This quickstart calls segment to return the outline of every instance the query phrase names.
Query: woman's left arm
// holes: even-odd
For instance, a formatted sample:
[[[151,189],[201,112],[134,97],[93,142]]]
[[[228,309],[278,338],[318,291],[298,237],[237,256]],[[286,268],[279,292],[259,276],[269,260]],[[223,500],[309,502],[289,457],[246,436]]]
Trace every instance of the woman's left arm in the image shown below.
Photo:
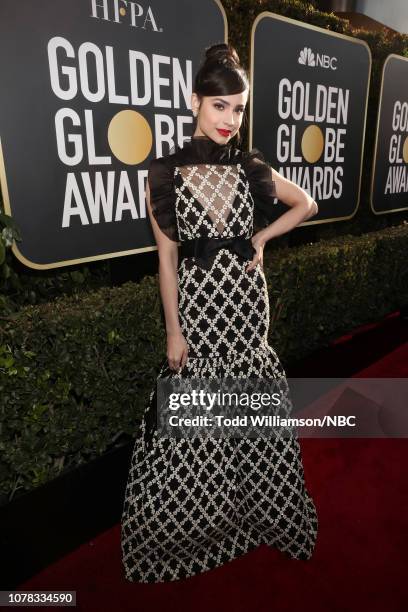
[[[305,220],[317,214],[318,210],[318,205],[307,193],[295,183],[287,179],[277,172],[271,167],[272,180],[275,182],[275,187],[276,197],[291,208],[284,213],[273,222],[255,234],[252,239],[252,243],[256,250],[254,257],[248,266],[247,271],[252,270],[259,262],[263,267],[263,248],[268,240],[286,233],[293,229]]]
[[[318,205],[306,192],[296,184],[271,168],[272,179],[275,183],[276,196],[282,202],[291,208],[272,223],[259,232],[262,236],[266,243],[268,240],[288,232],[304,221],[317,214],[318,210]]]

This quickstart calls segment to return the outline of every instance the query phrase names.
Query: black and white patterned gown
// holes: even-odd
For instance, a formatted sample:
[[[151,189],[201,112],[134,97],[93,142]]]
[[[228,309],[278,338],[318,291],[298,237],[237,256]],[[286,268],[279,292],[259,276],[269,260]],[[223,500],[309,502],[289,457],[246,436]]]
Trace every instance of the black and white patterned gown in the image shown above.
[[[183,579],[219,566],[264,543],[277,548],[294,559],[309,559],[314,551],[318,528],[318,518],[314,503],[306,488],[299,444],[296,437],[246,438],[163,438],[151,425],[156,408],[156,386],[152,391],[134,447],[127,483],[121,525],[121,548],[126,580],[151,583]],[[178,267],[180,325],[189,348],[187,365],[177,372],[169,369],[167,357],[163,362],[157,377],[232,378],[255,376],[261,378],[285,377],[285,372],[274,349],[268,344],[269,304],[265,276],[260,266],[249,272],[244,271],[249,262],[230,250],[221,248],[213,257],[210,266],[204,267],[197,259],[183,258]],[[268,222],[276,193],[269,166],[259,151],[244,152],[229,144],[221,145],[206,137],[195,137],[173,153],[151,162],[148,176],[153,214],[163,232],[172,240],[181,241],[199,237],[251,237],[257,224],[260,228]]]

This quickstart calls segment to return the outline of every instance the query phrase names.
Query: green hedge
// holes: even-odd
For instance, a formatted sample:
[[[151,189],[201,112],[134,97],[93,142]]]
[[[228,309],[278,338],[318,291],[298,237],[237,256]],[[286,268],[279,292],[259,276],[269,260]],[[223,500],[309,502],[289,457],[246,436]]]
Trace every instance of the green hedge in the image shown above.
[[[53,303],[28,306],[8,317],[0,318],[0,492],[3,502],[17,494],[31,489],[57,476],[63,471],[99,455],[116,443],[122,434],[131,436],[135,434],[159,367],[166,355],[166,341],[162,316],[158,279],[156,275],[146,277],[138,284],[129,282],[118,288],[103,288],[91,293],[56,299]],[[315,348],[348,331],[354,326],[372,321],[408,303],[408,276],[406,264],[408,257],[408,226],[404,225],[360,237],[348,236],[294,248],[272,249],[269,242],[265,250],[264,267],[269,289],[271,313],[270,343],[277,351],[284,365],[309,353]]]
[[[270,342],[279,349],[283,359],[290,362],[302,358],[359,325],[375,321],[408,303],[408,271],[406,265],[408,253],[408,223],[360,236],[344,236],[310,245],[273,252],[265,260],[265,273],[268,279],[271,305],[271,321]]]
[[[123,432],[134,435],[138,419],[147,400],[148,387],[152,385],[157,365],[165,350],[158,286],[155,277],[145,277],[139,285],[128,283],[117,289],[103,288],[95,292],[56,300],[52,303],[26,307],[6,320],[0,321],[0,401],[1,415],[0,454],[0,493],[9,495],[33,488],[55,477],[63,470],[87,461],[109,448]]]

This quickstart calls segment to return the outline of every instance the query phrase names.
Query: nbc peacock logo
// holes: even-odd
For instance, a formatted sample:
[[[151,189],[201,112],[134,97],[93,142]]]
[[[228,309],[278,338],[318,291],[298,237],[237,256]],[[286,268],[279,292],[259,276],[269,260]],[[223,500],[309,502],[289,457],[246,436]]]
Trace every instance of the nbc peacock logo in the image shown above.
[[[308,47],[304,47],[300,52],[298,59],[298,63],[304,65],[306,65],[314,67],[316,64],[315,59],[315,55],[312,50],[312,49]]]
[[[316,67],[316,68],[320,67],[326,69],[337,70],[337,57],[329,56],[326,54],[315,52],[309,47],[305,46],[300,52],[298,58],[298,63],[305,66]]]

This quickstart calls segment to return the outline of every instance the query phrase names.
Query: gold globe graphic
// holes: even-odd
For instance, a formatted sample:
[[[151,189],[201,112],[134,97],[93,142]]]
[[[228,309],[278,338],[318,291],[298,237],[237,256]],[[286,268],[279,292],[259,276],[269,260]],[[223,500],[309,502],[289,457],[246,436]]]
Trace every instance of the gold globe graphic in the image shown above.
[[[108,131],[108,142],[113,155],[122,162],[129,165],[134,165],[142,163],[148,156],[151,150],[153,142],[153,136],[149,125],[145,118],[139,113],[133,110],[123,110],[114,115],[109,124]]]
[[[324,137],[322,131],[319,126],[313,125],[309,125],[305,130],[302,137],[301,144],[301,148],[302,154],[305,160],[309,163],[315,163],[321,156],[323,152],[324,144]]]
[[[402,153],[404,162],[407,163],[408,163],[408,137],[406,137],[404,141],[403,146]]]

